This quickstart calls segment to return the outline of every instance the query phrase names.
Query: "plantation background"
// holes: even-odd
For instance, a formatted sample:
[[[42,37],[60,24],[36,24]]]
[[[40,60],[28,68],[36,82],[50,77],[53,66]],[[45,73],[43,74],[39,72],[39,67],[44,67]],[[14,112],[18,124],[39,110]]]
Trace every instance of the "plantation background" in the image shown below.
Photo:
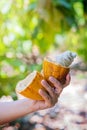
[[[15,88],[18,81],[24,78],[28,74],[34,70],[42,71],[41,70],[42,68],[43,58],[48,55],[55,55],[67,50],[70,50],[77,53],[77,57],[75,65],[73,66],[71,76],[73,77],[72,80],[72,86],[75,86],[78,80],[78,84],[82,82],[81,86],[85,83],[80,81],[85,81],[86,83],[87,75],[87,1],[85,0],[0,0],[0,97],[4,96],[3,95],[7,96],[10,95],[15,101],[17,98],[15,91]],[[85,86],[86,87],[84,91],[87,91],[87,82]],[[74,79],[77,79],[77,81],[74,82]],[[48,127],[46,128],[49,130]],[[81,127],[76,130],[80,129]],[[87,97],[86,100],[87,102]]]

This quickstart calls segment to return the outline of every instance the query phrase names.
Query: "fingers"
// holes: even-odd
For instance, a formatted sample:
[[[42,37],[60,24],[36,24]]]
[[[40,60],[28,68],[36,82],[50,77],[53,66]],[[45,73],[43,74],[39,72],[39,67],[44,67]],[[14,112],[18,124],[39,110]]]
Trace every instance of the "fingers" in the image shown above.
[[[51,98],[45,90],[44,92],[41,88],[39,91],[39,93],[45,101],[46,103],[47,104],[48,104],[49,108],[51,103],[52,105],[51,101]]]
[[[66,81],[64,85],[62,86],[64,87],[68,86],[70,84],[71,78],[71,77],[69,73],[66,77]]]
[[[55,93],[60,94],[62,91],[62,86],[60,82],[58,80],[51,76],[50,78],[49,76],[49,79],[53,84],[55,88]]]
[[[53,106],[58,102],[58,98],[64,87],[67,87],[65,86],[69,85],[71,78],[69,73],[66,77],[66,81],[64,85],[61,84],[58,80],[51,76],[49,79],[49,80],[54,86],[55,87],[51,87],[47,82],[48,81],[42,80],[41,83],[45,89],[45,90],[40,89],[39,92],[39,93],[42,97],[44,99],[45,105],[44,107],[48,108]]]
[[[47,91],[52,98],[54,95],[54,93],[52,87],[44,80],[41,81],[41,82],[43,86]]]
[[[39,93],[43,98],[45,101],[47,107],[51,107],[55,105],[57,103],[58,99],[58,95],[54,92],[53,87],[52,87],[44,80],[42,80],[41,83],[46,90],[46,91],[41,89],[39,92]]]

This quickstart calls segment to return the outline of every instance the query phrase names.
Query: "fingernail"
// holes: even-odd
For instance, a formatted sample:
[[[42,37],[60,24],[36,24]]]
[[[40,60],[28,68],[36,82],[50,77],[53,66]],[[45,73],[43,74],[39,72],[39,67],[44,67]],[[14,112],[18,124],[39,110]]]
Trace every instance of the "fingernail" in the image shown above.
[[[49,78],[50,81],[53,81],[53,77],[51,75]]]
[[[46,81],[44,80],[42,80],[41,83],[42,84]]]

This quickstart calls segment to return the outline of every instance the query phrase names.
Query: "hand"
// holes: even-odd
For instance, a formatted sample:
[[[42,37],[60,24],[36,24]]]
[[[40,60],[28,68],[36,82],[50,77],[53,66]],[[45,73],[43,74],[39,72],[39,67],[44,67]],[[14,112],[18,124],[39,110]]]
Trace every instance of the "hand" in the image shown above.
[[[41,101],[33,100],[33,105],[31,106],[35,107],[32,109],[35,111],[44,109],[49,108],[53,106],[58,102],[58,98],[60,95],[64,87],[68,86],[70,82],[70,78],[71,80],[69,73],[66,77],[66,81],[64,85],[61,84],[58,80],[53,77],[50,77],[49,79],[54,85],[54,87],[52,87],[44,80],[43,79],[41,83],[46,90],[47,91],[45,91],[41,89],[40,88],[39,93],[43,98],[45,100]]]
[[[66,81],[64,85],[63,85],[57,80],[53,77],[50,77],[49,79],[54,85],[54,87],[52,87],[44,80],[41,82],[46,91],[42,90],[43,89],[39,90],[39,94],[43,97],[44,100],[43,101],[39,101],[26,98],[20,100],[9,102],[0,102],[0,124],[3,124],[11,121],[21,117],[32,112],[36,112],[35,111],[44,109],[49,108],[53,106],[57,103],[58,99],[58,98],[64,87],[67,87],[65,86],[69,85],[70,81],[70,76],[69,73],[66,77]]]

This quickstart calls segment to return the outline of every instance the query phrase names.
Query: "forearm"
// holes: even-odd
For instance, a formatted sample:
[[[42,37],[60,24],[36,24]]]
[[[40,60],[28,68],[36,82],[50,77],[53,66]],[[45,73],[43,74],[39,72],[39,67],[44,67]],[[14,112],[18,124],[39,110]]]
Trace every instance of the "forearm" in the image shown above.
[[[31,101],[27,99],[23,99],[19,100],[10,102],[0,102],[0,125],[1,125],[14,120],[23,116],[29,113],[33,112],[32,105],[32,101]]]

